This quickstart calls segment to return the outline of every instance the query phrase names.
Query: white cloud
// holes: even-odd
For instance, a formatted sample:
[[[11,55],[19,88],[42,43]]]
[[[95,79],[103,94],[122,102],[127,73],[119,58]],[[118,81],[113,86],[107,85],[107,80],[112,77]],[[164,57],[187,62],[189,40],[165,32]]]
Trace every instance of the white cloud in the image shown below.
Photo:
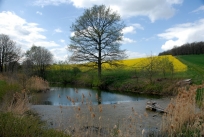
[[[195,10],[191,12],[195,12],[204,11],[204,5],[201,6]]]
[[[34,4],[37,5],[42,6],[51,5],[68,4],[71,2],[75,7],[80,8],[88,8],[94,5],[99,5],[104,4],[107,6],[109,6],[114,10],[118,11],[122,17],[144,16],[147,16],[153,23],[155,20],[162,19],[167,19],[173,16],[175,12],[175,10],[173,7],[173,5],[180,4],[182,4],[183,0],[149,0],[148,2],[144,0],[127,0],[125,1],[111,0],[67,0],[35,0]]]
[[[174,27],[167,29],[164,33],[158,34],[158,36],[167,40],[162,46],[161,48],[164,50],[172,49],[175,46],[180,46],[186,43],[189,43],[199,41],[203,41],[204,39],[204,19],[201,19],[192,23],[186,23],[177,25]]]
[[[54,30],[56,33],[61,33],[62,31],[62,30],[58,28]]]
[[[63,43],[66,41],[62,39],[61,40],[60,38],[60,42]]]
[[[66,46],[64,47],[58,48],[60,47],[56,48],[53,48],[50,50],[51,52],[54,56],[54,60],[59,61],[66,60],[67,58],[68,53],[66,52],[68,52],[66,48],[68,48]]]
[[[124,37],[123,36],[123,41],[121,42],[122,44],[135,43],[136,41],[132,39]]]
[[[135,33],[135,28],[132,26],[127,26],[129,27],[125,27],[122,31],[123,34],[130,33]]]
[[[70,2],[70,0],[35,0],[34,3],[34,5],[41,6],[43,7],[49,5],[56,5],[57,6],[61,4],[69,4]]]
[[[42,12],[37,11],[36,14],[42,15]]]
[[[70,36],[72,37],[75,36],[75,32],[71,32]]]
[[[128,54],[128,59],[139,58],[148,56],[144,53],[142,53],[131,51],[126,51],[127,56]]]
[[[116,10],[120,13],[122,17],[143,16],[145,16],[149,17],[152,22],[153,22],[158,19],[167,19],[173,16],[175,12],[175,10],[173,7],[174,4],[180,4],[184,1],[182,0],[153,0],[146,2],[148,1],[142,0],[130,0],[123,2],[125,1],[111,0],[102,0],[98,1],[88,0],[71,0],[74,6],[78,8],[87,8],[93,6],[94,4],[98,5],[100,4],[104,4],[111,7],[112,9]]]
[[[143,29],[141,30],[145,29],[139,24],[132,24],[131,26],[125,27],[122,31],[123,34],[130,33],[136,33],[136,29]]]
[[[58,44],[53,41],[48,41],[44,35],[42,33],[46,31],[45,29],[38,27],[40,26],[36,23],[30,23],[28,22],[24,19],[18,16],[14,13],[9,11],[2,11],[4,12],[0,12],[0,19],[1,17],[0,26],[0,32],[4,34],[9,35],[11,39],[15,41],[18,44],[16,45],[20,45],[24,51],[31,47],[34,43],[37,46],[43,46],[48,48],[53,47],[59,46]]]

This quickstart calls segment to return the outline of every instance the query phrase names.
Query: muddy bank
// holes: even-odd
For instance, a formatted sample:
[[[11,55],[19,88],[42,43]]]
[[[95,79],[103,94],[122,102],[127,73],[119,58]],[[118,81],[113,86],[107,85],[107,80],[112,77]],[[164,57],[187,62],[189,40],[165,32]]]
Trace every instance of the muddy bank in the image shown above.
[[[121,103],[119,104],[109,104],[97,105],[83,104],[79,106],[62,106],[40,105],[35,105],[31,106],[31,110],[33,110],[37,112],[43,120],[47,121],[48,126],[52,128],[62,129],[72,134],[84,131],[84,137],[87,133],[86,132],[88,128],[92,127],[92,128],[104,130],[101,136],[109,136],[108,134],[116,131],[120,134],[126,133],[130,136],[142,136],[142,130],[146,134],[151,131],[158,131],[160,127],[162,116],[161,112],[153,112],[145,109],[146,102],[150,100],[147,99],[138,101]],[[161,107],[166,108],[169,102],[170,102],[170,98],[163,98],[161,99],[154,99]]]

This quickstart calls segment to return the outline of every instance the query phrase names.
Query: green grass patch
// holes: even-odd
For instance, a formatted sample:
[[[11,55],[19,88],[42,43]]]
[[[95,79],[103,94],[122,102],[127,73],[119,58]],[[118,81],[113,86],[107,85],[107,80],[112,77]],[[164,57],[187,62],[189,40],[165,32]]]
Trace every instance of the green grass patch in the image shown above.
[[[69,137],[69,135],[67,135],[62,132],[57,131],[53,129],[49,129],[44,126],[44,122],[43,124],[36,116],[21,116],[15,115],[11,113],[0,113],[0,136],[5,137]]]
[[[16,84],[9,84],[5,81],[0,80],[0,100],[2,100],[3,96],[8,92],[16,92],[20,91],[20,86]]]
[[[181,60],[180,61],[188,66],[188,69],[186,73],[182,73],[184,77],[192,78],[193,82],[193,83],[197,84],[201,84],[204,78],[204,54],[200,55],[189,55],[177,56],[177,59]]]

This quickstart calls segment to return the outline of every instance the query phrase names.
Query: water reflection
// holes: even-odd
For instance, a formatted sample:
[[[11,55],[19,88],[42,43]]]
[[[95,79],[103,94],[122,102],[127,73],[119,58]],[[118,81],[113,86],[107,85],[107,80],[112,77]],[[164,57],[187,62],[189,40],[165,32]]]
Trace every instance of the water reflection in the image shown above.
[[[149,98],[158,98],[158,96],[148,96],[135,94],[127,93],[126,94],[110,92],[98,90],[82,88],[75,89],[77,88],[63,87],[52,87],[50,91],[45,93],[39,93],[34,96],[37,98],[38,98],[37,104],[53,105],[58,106],[60,105],[67,106],[79,105],[89,103],[96,104],[94,105],[101,104],[118,104],[122,102],[126,102],[143,100]]]

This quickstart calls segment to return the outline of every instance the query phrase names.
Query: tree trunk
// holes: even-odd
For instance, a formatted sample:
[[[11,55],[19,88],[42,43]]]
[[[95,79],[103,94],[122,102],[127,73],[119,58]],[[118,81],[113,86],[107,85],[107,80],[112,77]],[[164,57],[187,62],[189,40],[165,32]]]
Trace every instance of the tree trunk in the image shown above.
[[[101,79],[101,45],[99,43],[98,47],[99,45],[98,50],[99,48],[98,53],[98,79],[100,83]]]

